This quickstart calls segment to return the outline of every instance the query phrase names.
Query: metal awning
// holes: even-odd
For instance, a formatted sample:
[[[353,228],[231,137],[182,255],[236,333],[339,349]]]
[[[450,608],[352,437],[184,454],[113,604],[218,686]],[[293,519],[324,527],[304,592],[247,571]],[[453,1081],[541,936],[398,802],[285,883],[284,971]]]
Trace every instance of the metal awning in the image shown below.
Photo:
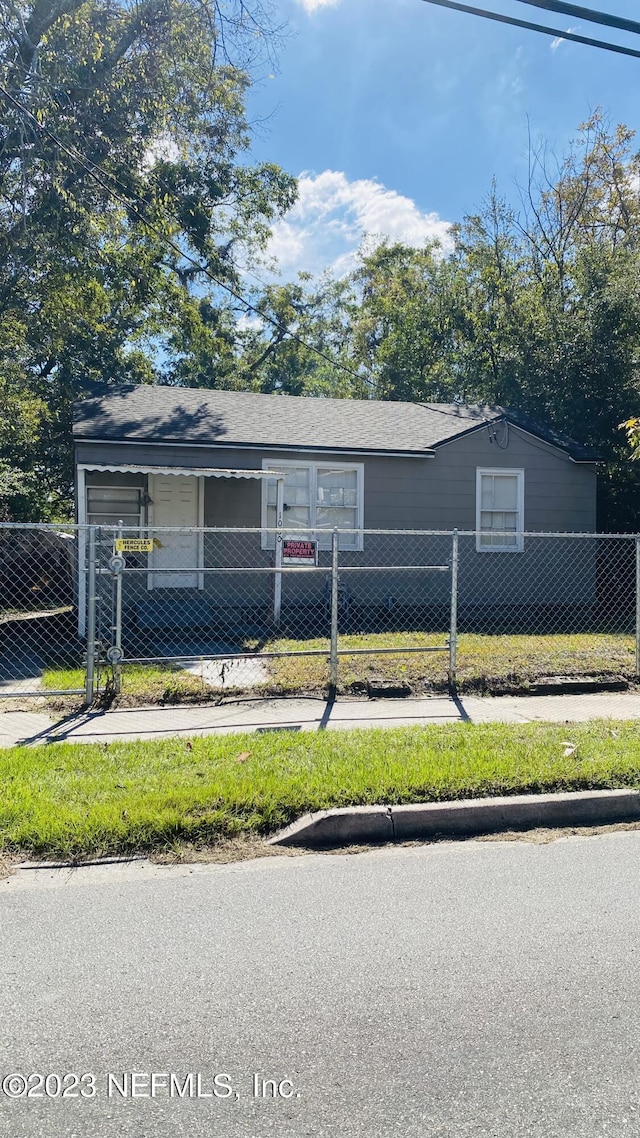
[[[77,463],[78,519],[79,523],[78,546],[79,565],[83,566],[86,549],[86,472],[104,472],[134,474],[154,474],[178,476],[254,479],[274,479],[276,483],[276,505],[275,529],[281,531],[283,524],[285,472],[266,470],[175,466],[162,466],[150,464],[122,463],[86,463]],[[86,598],[86,583],[84,574],[80,571],[78,587],[78,632],[80,637],[85,636]],[[274,579],[274,621],[277,626],[280,621],[282,585],[282,572],[277,570]],[[275,565],[278,570],[282,563],[282,540],[275,540]]]
[[[197,476],[227,478],[284,478],[284,473],[272,470],[261,470],[197,467],[163,466],[139,464],[113,463],[79,463],[77,469],[86,471],[123,473],[132,474],[156,474],[172,476]]]

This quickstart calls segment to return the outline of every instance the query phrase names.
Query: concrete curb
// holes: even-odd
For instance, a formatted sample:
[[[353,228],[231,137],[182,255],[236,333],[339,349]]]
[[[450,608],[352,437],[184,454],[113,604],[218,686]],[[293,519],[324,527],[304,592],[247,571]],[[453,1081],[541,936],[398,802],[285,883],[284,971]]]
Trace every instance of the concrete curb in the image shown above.
[[[335,809],[307,814],[269,840],[271,845],[319,847],[432,838],[469,836],[512,829],[593,825],[640,820],[640,791],[612,790],[540,794],[396,806],[382,805]]]

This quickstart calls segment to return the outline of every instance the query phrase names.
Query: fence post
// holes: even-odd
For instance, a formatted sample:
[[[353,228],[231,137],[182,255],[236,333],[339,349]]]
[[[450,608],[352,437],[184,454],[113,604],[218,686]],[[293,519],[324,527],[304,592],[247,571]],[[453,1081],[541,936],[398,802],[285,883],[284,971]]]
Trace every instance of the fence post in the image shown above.
[[[87,612],[87,643],[85,689],[85,702],[88,707],[93,703],[95,684],[96,650],[96,606],[97,600],[96,577],[96,530],[94,526],[89,526],[88,561],[87,567],[82,566],[82,573],[87,572],[87,592],[86,596]]]
[[[450,689],[455,689],[456,683],[457,653],[457,616],[458,582],[459,546],[458,530],[454,530],[452,536],[451,579],[451,597],[450,620],[449,649],[449,666],[448,677]]]
[[[330,642],[330,695],[335,695],[338,679],[338,624],[339,602],[339,581],[338,577],[339,561],[339,536],[336,528],[332,532],[331,555],[331,619]]]
[[[114,691],[118,695],[121,689],[122,667],[122,601],[123,579],[123,569],[116,574],[115,585],[116,594],[115,602],[114,648],[115,647],[113,667]],[[120,519],[117,537],[122,539],[123,533],[123,523]]]
[[[278,571],[282,566],[282,556],[284,501],[284,476],[280,475],[277,477],[276,492],[276,527],[277,531],[275,537],[275,556],[274,560],[276,571],[274,577],[274,601],[273,622],[275,627],[279,627],[281,622],[282,586],[282,573]]]
[[[635,664],[635,672],[636,678],[640,678],[640,536],[636,536],[635,543],[635,606],[636,610],[635,621],[636,663]]]

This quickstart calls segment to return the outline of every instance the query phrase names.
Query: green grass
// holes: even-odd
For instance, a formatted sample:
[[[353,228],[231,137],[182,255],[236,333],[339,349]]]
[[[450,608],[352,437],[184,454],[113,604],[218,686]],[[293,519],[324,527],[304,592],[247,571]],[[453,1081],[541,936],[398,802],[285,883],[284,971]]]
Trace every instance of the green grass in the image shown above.
[[[192,702],[199,703],[212,698],[213,692],[201,679],[172,664],[161,666],[151,665],[126,665],[123,676],[123,697],[119,703],[145,704],[186,704]],[[42,685],[44,692],[85,687],[84,669],[63,667],[56,665],[47,665],[42,675]],[[104,671],[101,682],[101,690],[107,681],[109,673]]]
[[[85,672],[83,668],[64,667],[47,665],[42,675],[41,684],[44,691],[51,690],[84,689],[85,683]]]
[[[461,634],[458,641],[457,686],[460,691],[485,691],[524,690],[533,682],[546,676],[633,676],[635,668],[635,643],[633,637],[613,634],[490,635]],[[447,685],[448,654],[444,653],[341,657],[339,668],[339,690],[345,693],[363,687],[372,676],[395,680],[402,679],[416,692],[424,689],[443,690]],[[285,692],[320,689],[326,681],[326,664],[321,657],[273,659],[269,666],[274,684]],[[442,635],[404,632],[340,636],[340,648],[427,646],[444,645],[446,637]],[[268,646],[273,650],[296,650],[325,646],[323,641],[278,640]]]
[[[540,678],[553,676],[606,678],[616,676],[633,678],[635,667],[635,638],[619,634],[553,634],[545,636],[461,634],[458,649],[458,689],[462,692],[526,691],[528,686]],[[340,658],[338,691],[345,694],[366,690],[367,681],[373,677],[406,682],[415,692],[444,690],[447,686],[448,653],[402,654],[402,646],[433,646],[445,644],[445,634],[385,633],[361,635],[347,634],[340,636],[340,649],[371,647],[399,647],[399,655],[348,656]],[[222,694],[175,665],[125,665],[120,704],[203,702]],[[254,692],[298,693],[324,691],[328,681],[328,666],[325,656],[273,659],[266,661],[271,680],[250,690]],[[44,671],[43,686],[49,689],[83,687],[82,670],[49,665]],[[305,649],[328,649],[326,640],[289,640],[282,638],[265,643],[265,651],[299,651]]]
[[[429,801],[530,792],[640,786],[640,724],[600,721],[587,724],[457,725],[365,731],[236,736],[95,745],[58,744],[0,751],[0,852],[28,851],[41,856],[77,856],[167,849],[179,841],[209,844],[223,837],[265,834],[309,811],[335,806]]]

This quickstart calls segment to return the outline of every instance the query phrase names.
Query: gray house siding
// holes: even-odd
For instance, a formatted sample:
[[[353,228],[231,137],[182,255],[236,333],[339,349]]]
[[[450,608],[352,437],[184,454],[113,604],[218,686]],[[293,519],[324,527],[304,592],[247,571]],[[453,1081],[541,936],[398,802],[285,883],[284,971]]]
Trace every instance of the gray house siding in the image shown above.
[[[594,532],[596,521],[596,468],[594,463],[577,463],[561,451],[511,425],[506,450],[491,443],[486,427],[437,447],[435,457],[356,457],[347,452],[298,453],[241,448],[80,443],[76,446],[78,463],[127,464],[209,468],[260,469],[263,460],[294,459],[299,453],[300,461],[362,462],[364,466],[364,524],[366,529],[474,529],[476,525],[475,506],[475,474],[477,467],[525,469],[525,527],[532,532]],[[209,479],[205,490],[205,525],[260,526],[260,489],[257,481]],[[138,484],[139,476],[87,472],[87,482]]]
[[[361,522],[366,532],[363,551],[340,552],[340,574],[352,601],[350,618],[363,627],[446,627],[451,571],[436,574],[410,567],[450,564],[451,536],[425,535],[416,531],[476,530],[477,469],[523,471],[517,488],[525,532],[588,533],[595,531],[596,453],[517,412],[500,407],[298,398],[288,396],[147,386],[118,388],[80,402],[75,409],[74,433],[79,463],[195,472],[204,468],[261,470],[264,459],[286,470],[285,461],[358,464],[364,473]],[[274,603],[274,575],[248,569],[273,567],[274,550],[262,548],[260,531],[263,479],[204,478],[201,497],[193,484],[152,483],[145,473],[83,471],[86,484],[137,486],[144,491],[142,525],[154,526],[163,543],[154,555],[129,554],[123,597],[133,630],[198,627],[234,633],[265,626]],[[599,573],[606,560],[606,543],[567,537],[525,539],[521,549],[477,549],[475,536],[460,538],[459,611],[461,628],[489,628],[488,608],[503,628],[523,631],[529,612],[532,626],[540,623],[540,608],[554,610],[545,616],[545,627],[575,627],[581,612],[611,600],[598,595]],[[308,629],[326,633],[326,583],[330,553],[322,550],[318,574],[282,574],[282,615],[285,626],[313,613]],[[192,526],[195,518],[207,528],[201,539],[187,529],[172,538],[159,534],[160,519],[175,517]],[[255,529],[254,533],[224,533],[226,527]],[[100,576],[108,595],[112,585],[110,572]],[[104,544],[107,562],[112,547],[109,537]],[[102,606],[109,618],[109,595]]]
[[[575,463],[567,454],[510,425],[507,446],[503,449],[490,441],[489,432],[483,429],[438,447],[433,482],[436,498],[432,514],[434,528],[445,528],[445,519],[457,518],[458,529],[476,529],[475,477],[477,469],[524,469],[524,525],[526,531],[544,533],[590,533],[596,530],[596,467],[594,463]],[[520,553],[476,552],[474,538],[463,538],[460,542],[459,598],[461,604],[512,605],[589,605],[596,597],[596,543],[558,538],[527,538]]]
[[[504,450],[489,441],[489,431],[483,429],[437,447],[433,481],[438,491],[438,500],[433,505],[433,528],[445,528],[440,523],[454,515],[461,520],[457,528],[475,529],[475,468],[523,468],[525,472],[525,528],[531,532],[594,532],[596,524],[596,468],[594,463],[576,463],[565,453],[511,425],[508,436],[508,444]],[[474,487],[474,495],[469,499],[470,479]]]
[[[125,464],[195,468],[260,469],[265,458],[275,465],[280,459],[364,464],[364,529],[469,530],[476,529],[476,469],[524,469],[524,522],[527,532],[595,532],[595,463],[575,463],[567,454],[513,426],[497,432],[485,427],[436,447],[434,457],[359,456],[348,452],[299,452],[240,447],[103,443],[77,443],[76,455],[78,463]],[[462,605],[585,605],[594,601],[596,588],[596,556],[594,543],[583,543],[579,557],[575,559],[576,542],[565,539],[526,539],[523,552],[477,552],[474,539],[464,538],[460,546],[460,601]],[[403,572],[343,574],[354,606],[385,605],[391,595],[400,606],[422,597],[424,605],[448,605],[450,575]],[[205,478],[204,517],[205,527],[261,527],[261,485],[259,480]],[[451,539],[434,537],[366,535],[363,552],[341,553],[341,565],[448,564],[451,553]],[[267,574],[204,574],[204,591],[215,605],[237,611],[270,607],[273,578]],[[273,565],[273,552],[261,548],[259,533],[242,535],[208,534],[205,541],[204,566]],[[283,612],[324,601],[325,575],[283,575]],[[145,475],[86,471],[86,485],[145,485]],[[135,577],[136,590],[148,596],[145,573]],[[195,590],[162,590],[166,603],[169,594],[193,596]],[[329,553],[320,552],[320,564],[329,569]],[[569,552],[575,560],[575,573],[566,569]]]

